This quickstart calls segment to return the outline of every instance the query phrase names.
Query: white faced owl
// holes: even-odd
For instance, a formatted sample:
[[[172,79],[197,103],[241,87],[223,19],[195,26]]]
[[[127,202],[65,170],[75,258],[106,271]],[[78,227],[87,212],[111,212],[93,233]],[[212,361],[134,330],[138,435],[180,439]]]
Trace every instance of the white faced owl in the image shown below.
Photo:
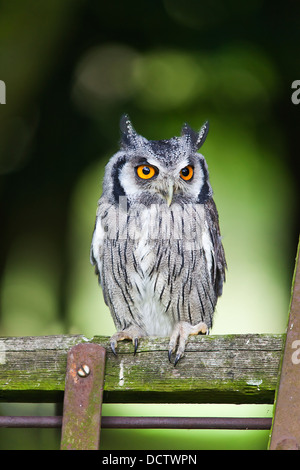
[[[179,137],[155,141],[149,140],[136,133],[127,115],[121,118],[121,149],[111,158],[106,166],[103,184],[103,193],[99,200],[91,248],[91,259],[103,291],[104,299],[111,312],[117,331],[111,338],[111,349],[116,354],[117,341],[131,339],[136,353],[139,338],[149,336],[170,337],[168,354],[170,359],[175,352],[175,365],[183,355],[189,335],[208,334],[218,297],[222,294],[223,283],[225,279],[226,262],[220,234],[218,214],[213,198],[206,161],[198,151],[208,134],[208,121],[198,133],[185,124]]]

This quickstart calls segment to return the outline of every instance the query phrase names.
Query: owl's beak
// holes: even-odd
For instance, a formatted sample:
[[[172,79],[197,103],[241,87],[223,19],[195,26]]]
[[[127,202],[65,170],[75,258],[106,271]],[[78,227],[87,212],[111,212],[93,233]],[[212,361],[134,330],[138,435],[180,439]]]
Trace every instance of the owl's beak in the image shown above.
[[[172,202],[173,196],[174,187],[173,182],[169,182],[168,191],[166,198],[167,205],[170,206]]]

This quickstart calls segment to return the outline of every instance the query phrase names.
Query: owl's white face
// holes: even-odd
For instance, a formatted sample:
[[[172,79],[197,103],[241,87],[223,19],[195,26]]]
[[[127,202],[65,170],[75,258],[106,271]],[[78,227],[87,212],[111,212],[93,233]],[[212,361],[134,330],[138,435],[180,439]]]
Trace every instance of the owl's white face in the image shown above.
[[[119,196],[125,196],[132,202],[141,203],[145,205],[155,204],[165,204],[169,206],[173,203],[185,204],[190,202],[203,203],[213,194],[209,183],[207,166],[204,157],[197,152],[199,145],[197,138],[202,133],[201,145],[203,141],[203,127],[199,135],[186,126],[182,136],[160,141],[150,141],[139,135],[130,127],[127,131],[124,147],[111,158],[106,170],[103,188],[106,195],[117,204]]]
[[[163,161],[155,156],[151,155],[131,160],[129,160],[123,167],[119,175],[120,182],[127,196],[138,200],[142,192],[147,194],[149,198],[159,199],[169,205],[184,196],[194,200],[196,199],[199,193],[199,187],[203,186],[204,177],[202,169],[198,160],[185,158],[168,168]]]

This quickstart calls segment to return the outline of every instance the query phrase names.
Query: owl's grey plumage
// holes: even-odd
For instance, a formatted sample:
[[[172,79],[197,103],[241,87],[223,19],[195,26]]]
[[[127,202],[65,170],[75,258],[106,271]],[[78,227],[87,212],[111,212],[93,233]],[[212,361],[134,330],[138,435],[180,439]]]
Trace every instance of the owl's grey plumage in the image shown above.
[[[208,122],[204,124],[198,133],[185,124],[180,137],[174,137],[168,140],[150,141],[136,133],[127,115],[121,119],[121,148],[110,160],[106,166],[103,184],[103,193],[99,200],[91,249],[91,261],[95,266],[103,292],[105,302],[109,307],[118,333],[111,337],[111,346],[114,353],[118,340],[131,339],[137,349],[139,338],[145,336],[170,336],[169,357],[176,350],[175,365],[184,353],[185,344],[190,334],[207,333],[212,324],[213,316],[217,300],[221,294],[225,275],[226,263],[220,233],[217,209],[213,200],[206,161],[198,151],[207,136]]]

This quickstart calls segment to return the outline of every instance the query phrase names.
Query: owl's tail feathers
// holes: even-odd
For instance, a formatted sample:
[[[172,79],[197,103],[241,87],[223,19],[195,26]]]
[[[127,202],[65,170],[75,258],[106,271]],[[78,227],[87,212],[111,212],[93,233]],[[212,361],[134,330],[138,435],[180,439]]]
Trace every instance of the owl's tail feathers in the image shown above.
[[[190,335],[208,334],[208,329],[207,325],[203,322],[201,322],[194,326],[189,323],[184,321],[181,321],[176,324],[170,337],[168,356],[171,363],[171,355],[175,352],[177,344],[178,344],[177,352],[175,357],[174,366],[178,363],[179,359],[183,357],[187,340]]]

